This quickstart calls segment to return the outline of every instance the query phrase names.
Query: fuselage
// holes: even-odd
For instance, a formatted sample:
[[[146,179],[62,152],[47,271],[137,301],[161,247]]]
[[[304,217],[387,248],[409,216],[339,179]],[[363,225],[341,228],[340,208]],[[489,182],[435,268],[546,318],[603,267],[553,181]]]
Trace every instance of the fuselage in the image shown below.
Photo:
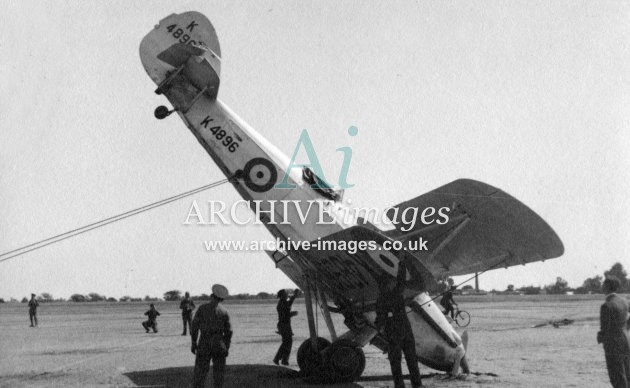
[[[343,215],[349,210],[345,204],[325,198],[303,179],[301,168],[294,168],[288,172],[288,181],[294,188],[276,188],[277,183],[284,178],[290,162],[288,157],[240,118],[218,99],[210,103],[199,103],[181,116],[193,133],[222,171],[230,180],[243,199],[248,202],[253,210],[274,237],[283,240],[290,239],[294,241],[313,241],[357,224]],[[232,140],[226,143],[228,137]]]

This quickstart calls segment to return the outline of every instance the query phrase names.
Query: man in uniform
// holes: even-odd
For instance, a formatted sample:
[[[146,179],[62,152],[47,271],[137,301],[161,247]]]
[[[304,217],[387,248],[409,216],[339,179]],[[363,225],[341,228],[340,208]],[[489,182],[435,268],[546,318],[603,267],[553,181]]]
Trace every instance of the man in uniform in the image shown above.
[[[295,298],[299,295],[300,290],[296,289],[291,297],[288,297],[286,290],[282,289],[277,294],[279,300],[277,305],[278,321],[277,327],[282,339],[282,342],[273,360],[273,361],[277,366],[280,360],[283,365],[289,365],[289,358],[292,346],[292,340],[293,334],[291,326],[291,317],[297,315],[297,311],[290,311]]]
[[[192,319],[192,312],[196,306],[191,299],[189,292],[186,292],[184,299],[180,303],[180,308],[182,311],[183,331],[182,336],[186,336],[187,332],[187,326],[190,327]]]
[[[37,314],[37,308],[39,304],[35,297],[37,295],[32,293],[31,298],[28,304],[29,308],[30,327],[34,327],[38,325]]]
[[[601,328],[597,335],[597,343],[603,343],[609,378],[614,388],[630,388],[630,340],[628,332],[628,324],[629,306],[628,302],[625,298],[618,296],[615,292],[620,288],[620,282],[618,278],[611,276],[604,280],[602,287],[602,291],[607,294],[605,303],[601,306],[600,313],[600,322]]]
[[[380,332],[384,327],[384,334],[388,342],[388,356],[394,381],[395,388],[404,388],[401,363],[403,352],[409,370],[412,387],[421,387],[422,383],[416,354],[415,341],[409,320],[407,318],[403,293],[405,287],[406,265],[400,260],[395,287],[391,287],[391,281],[388,276],[379,282],[379,295],[376,308],[377,313],[376,326]]]
[[[215,388],[221,388],[223,384],[223,378],[226,360],[229,350],[232,334],[228,313],[219,303],[223,301],[228,295],[228,291],[223,285],[215,284],[212,288],[212,293],[210,302],[200,306],[195,314],[191,327],[191,337],[192,341],[191,352],[196,355],[194,371],[193,384],[193,388],[203,388],[208,371],[210,360],[213,364],[213,379]],[[199,331],[201,331],[201,336],[198,342]]]
[[[157,327],[157,316],[160,316],[160,313],[155,309],[154,304],[150,304],[150,308],[146,313],[145,311],[144,315],[148,316],[148,320],[143,322],[142,323],[142,324],[146,331],[146,333],[149,333],[149,328],[152,328],[153,332],[156,333],[158,332]]]

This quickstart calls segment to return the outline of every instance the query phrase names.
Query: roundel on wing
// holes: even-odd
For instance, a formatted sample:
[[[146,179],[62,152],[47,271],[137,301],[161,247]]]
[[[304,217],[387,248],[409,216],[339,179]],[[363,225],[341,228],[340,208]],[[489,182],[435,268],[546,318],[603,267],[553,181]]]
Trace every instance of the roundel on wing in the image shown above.
[[[379,251],[377,250],[367,250],[368,253],[374,262],[386,272],[392,276],[396,277],[398,273],[398,268],[400,260],[397,256],[390,251],[384,250]],[[406,281],[410,279],[410,274],[408,269],[405,277]]]
[[[276,184],[277,178],[277,170],[270,160],[263,158],[254,158],[247,162],[243,170],[243,178],[246,185],[249,189],[255,192],[259,192],[259,193],[268,191]]]

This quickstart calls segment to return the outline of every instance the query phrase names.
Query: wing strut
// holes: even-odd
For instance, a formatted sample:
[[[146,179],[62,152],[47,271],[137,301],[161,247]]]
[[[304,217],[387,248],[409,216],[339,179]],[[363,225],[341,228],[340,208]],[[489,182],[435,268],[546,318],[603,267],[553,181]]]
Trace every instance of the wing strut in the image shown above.
[[[324,320],[330,333],[332,342],[337,341],[337,336],[334,325],[332,321],[326,297],[324,292],[317,288],[317,295],[321,302],[320,304],[322,308]]]
[[[304,290],[305,301],[309,331],[310,338],[312,351],[318,352],[317,335],[317,331],[315,326],[313,306],[312,302],[311,289],[311,283],[306,275],[303,280],[305,285]]]

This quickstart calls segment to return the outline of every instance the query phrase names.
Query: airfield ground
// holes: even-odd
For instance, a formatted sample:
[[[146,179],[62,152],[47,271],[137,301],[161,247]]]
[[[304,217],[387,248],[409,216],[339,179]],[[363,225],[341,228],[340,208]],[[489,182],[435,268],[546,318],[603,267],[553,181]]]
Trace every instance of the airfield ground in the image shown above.
[[[190,352],[190,338],[181,336],[181,321],[177,303],[159,302],[155,305],[162,315],[158,318],[159,334],[146,334],[140,325],[148,303],[63,303],[41,304],[38,312],[40,323],[39,328],[28,328],[28,308],[23,304],[0,304],[0,387],[53,386],[189,387],[194,357]],[[599,295],[568,296],[493,296],[456,297],[462,308],[472,315],[468,356],[473,374],[461,379],[447,379],[444,373],[421,366],[425,387],[606,387],[608,383],[602,347],[596,344],[599,306],[603,297]],[[293,320],[295,336],[290,368],[274,366],[271,361],[279,344],[279,337],[275,332],[276,306],[270,302],[228,304],[235,334],[229,356],[226,380],[226,387],[309,387],[296,374],[295,352],[308,333],[303,302],[297,300],[294,307],[300,314]],[[367,360],[366,369],[361,380],[352,384],[338,385],[349,387],[383,387],[392,386],[388,360],[378,349],[368,345],[365,349]],[[557,328],[547,325],[536,329],[531,326],[560,318],[575,319],[574,324]],[[319,331],[328,336],[320,314]],[[336,328],[343,330],[340,317],[335,316]]]

